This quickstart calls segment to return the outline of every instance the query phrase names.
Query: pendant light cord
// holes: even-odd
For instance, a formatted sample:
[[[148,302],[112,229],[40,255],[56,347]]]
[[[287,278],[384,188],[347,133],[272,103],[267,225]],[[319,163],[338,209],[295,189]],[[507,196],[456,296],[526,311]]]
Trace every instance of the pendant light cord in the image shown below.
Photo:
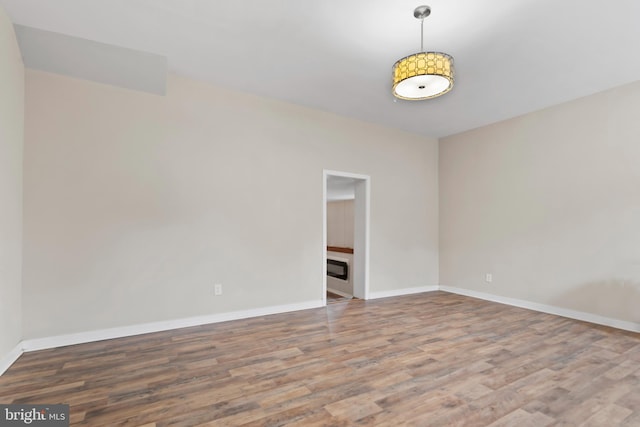
[[[421,21],[421,52],[424,52],[423,41],[424,43],[424,29],[423,31],[424,25],[424,18],[422,18]]]

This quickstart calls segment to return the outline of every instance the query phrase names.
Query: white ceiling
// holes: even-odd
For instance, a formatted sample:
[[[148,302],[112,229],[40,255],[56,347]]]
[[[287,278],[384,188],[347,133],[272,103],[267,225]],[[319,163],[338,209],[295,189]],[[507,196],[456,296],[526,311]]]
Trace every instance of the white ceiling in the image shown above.
[[[610,0],[606,2],[587,0],[392,0],[327,0],[314,2],[289,0],[0,0],[1,4],[16,24],[166,57],[169,71],[221,86],[291,102],[424,135],[440,137],[499,121],[640,79],[640,56],[637,52],[640,39],[640,0]],[[433,12],[425,22],[425,49],[447,52],[455,57],[456,83],[452,92],[440,98],[417,102],[395,100],[391,94],[391,67],[396,60],[420,49],[420,25],[412,15],[414,7],[429,3]],[[51,51],[49,57],[62,57]]]

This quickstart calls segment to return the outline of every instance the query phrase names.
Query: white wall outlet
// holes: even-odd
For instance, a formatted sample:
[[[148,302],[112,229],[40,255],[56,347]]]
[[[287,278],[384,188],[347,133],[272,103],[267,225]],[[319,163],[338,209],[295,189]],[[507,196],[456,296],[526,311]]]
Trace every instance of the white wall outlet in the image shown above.
[[[485,280],[487,283],[491,283],[492,281],[492,275],[491,273],[487,273],[485,276]]]
[[[215,296],[219,296],[222,295],[222,284],[214,284],[214,294]]]

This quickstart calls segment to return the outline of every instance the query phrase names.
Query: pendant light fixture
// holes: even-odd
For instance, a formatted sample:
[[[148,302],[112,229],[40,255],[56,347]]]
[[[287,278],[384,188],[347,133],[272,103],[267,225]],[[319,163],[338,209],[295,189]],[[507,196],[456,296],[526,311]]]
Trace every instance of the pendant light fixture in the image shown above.
[[[393,95],[398,98],[406,100],[423,100],[437,97],[446,93],[452,89],[454,81],[454,74],[453,57],[445,53],[439,52],[425,52],[423,43],[424,39],[424,19],[430,15],[432,9],[428,6],[419,6],[414,11],[414,18],[421,20],[421,48],[420,52],[408,56],[397,61],[393,67]]]

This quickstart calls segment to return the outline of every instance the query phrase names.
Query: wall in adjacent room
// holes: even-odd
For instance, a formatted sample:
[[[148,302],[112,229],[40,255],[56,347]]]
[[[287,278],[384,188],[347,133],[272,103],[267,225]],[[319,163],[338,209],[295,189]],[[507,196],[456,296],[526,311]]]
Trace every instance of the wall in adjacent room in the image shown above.
[[[349,200],[339,200],[327,202],[327,244],[328,246],[354,249],[354,199]],[[354,268],[354,257],[353,253],[347,253],[327,251],[327,258],[336,258],[339,260],[346,260],[349,266],[348,279],[344,280],[329,276],[327,276],[327,288],[334,291],[338,291],[349,295],[353,295],[353,284],[352,279]]]
[[[26,92],[24,255],[25,339],[255,308],[323,301],[323,168],[371,176],[370,288],[372,292],[438,285],[438,142],[430,139],[286,103],[221,89],[171,74],[166,98],[40,72],[28,69]],[[213,297],[213,283],[223,284],[223,296]]]
[[[640,102],[640,83],[634,83],[510,120],[442,139],[440,145],[440,284],[539,303],[640,324],[640,122],[637,115]],[[485,283],[485,273],[493,274],[493,283]]]
[[[342,200],[340,201],[332,201],[327,203],[327,242],[328,246],[340,247],[353,249],[354,245],[354,200]]]
[[[22,256],[22,188],[24,116],[24,68],[16,40],[12,24],[4,11],[0,6],[0,363],[18,345],[22,337],[22,300],[21,296]]]

